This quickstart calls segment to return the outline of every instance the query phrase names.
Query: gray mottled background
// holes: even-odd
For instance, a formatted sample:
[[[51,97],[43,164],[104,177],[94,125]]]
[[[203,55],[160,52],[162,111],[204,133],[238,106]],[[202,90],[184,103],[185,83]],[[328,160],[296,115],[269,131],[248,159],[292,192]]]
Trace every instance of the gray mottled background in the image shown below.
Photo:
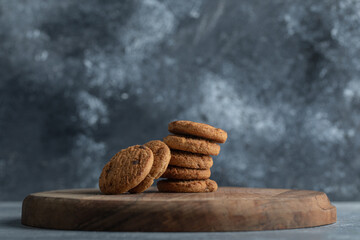
[[[212,169],[212,176],[220,185],[311,189],[325,191],[332,200],[360,200],[360,129],[360,1],[275,1],[246,0],[208,1],[147,0],[137,1],[47,1],[33,0],[24,1],[0,0],[0,200],[20,200],[31,192],[62,188],[95,187],[103,165],[112,155],[122,148],[154,139],[160,139],[167,135],[167,122],[176,119],[186,119],[208,123],[229,131],[229,137]]]

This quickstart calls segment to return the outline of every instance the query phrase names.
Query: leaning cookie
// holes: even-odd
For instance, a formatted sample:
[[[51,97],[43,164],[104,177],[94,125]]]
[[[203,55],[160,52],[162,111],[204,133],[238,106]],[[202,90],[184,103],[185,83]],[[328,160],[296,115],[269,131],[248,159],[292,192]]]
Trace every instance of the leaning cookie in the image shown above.
[[[128,191],[131,193],[139,193],[144,191],[152,185],[154,181],[154,179],[158,179],[166,170],[168,166],[171,156],[170,150],[168,146],[163,142],[158,140],[154,140],[149,142],[145,144],[144,145],[150,148],[153,153],[154,157],[154,162],[149,174],[146,177],[140,184],[133,188]]]
[[[169,166],[165,172],[161,177],[164,178],[172,179],[187,180],[201,180],[210,178],[211,174],[211,173],[210,169],[192,169],[177,167]]]
[[[211,192],[215,192],[218,188],[218,186],[216,182],[212,180],[208,179],[206,180],[190,180],[186,181],[178,180],[162,180],[157,183],[157,187],[160,192],[168,192],[187,193],[194,193]]]
[[[181,120],[177,121],[176,121],[169,123],[168,128],[169,132],[176,134],[190,135],[199,137],[203,138],[219,143],[225,143],[227,139],[227,132],[221,129],[213,127],[213,126],[207,124],[189,121]]]
[[[213,164],[213,160],[211,156],[181,151],[177,150],[173,150],[172,152],[171,150],[171,159],[169,165],[174,166],[187,168],[200,169],[209,169],[211,168]]]
[[[220,152],[220,147],[218,144],[211,142],[207,140],[196,138],[185,136],[173,135],[169,135],[163,139],[166,144],[172,149],[180,150],[195,153],[207,155],[218,155]]]
[[[154,158],[151,149],[145,146],[141,145],[135,145],[122,150],[113,156],[111,160],[107,163],[103,169],[99,179],[99,187],[101,192],[105,194],[118,194],[126,192],[131,189],[140,184],[146,177],[149,173],[153,165]]]

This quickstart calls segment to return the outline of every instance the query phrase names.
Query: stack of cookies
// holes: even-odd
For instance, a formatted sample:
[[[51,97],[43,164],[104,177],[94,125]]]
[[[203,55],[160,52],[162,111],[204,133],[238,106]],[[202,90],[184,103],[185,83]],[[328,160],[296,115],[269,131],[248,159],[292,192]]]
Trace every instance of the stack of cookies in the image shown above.
[[[216,128],[206,124],[187,121],[174,121],[169,124],[168,130],[175,135],[170,135],[164,138],[164,142],[171,148],[171,157],[169,165],[162,178],[167,178],[167,180],[162,180],[157,183],[158,190],[161,192],[213,192],[217,190],[217,183],[214,181],[209,179],[211,174],[210,168],[213,166],[213,158],[209,155],[217,156],[220,151],[220,147],[218,143],[225,143],[227,138],[227,134],[224,130]]]
[[[157,186],[160,192],[213,192],[217,190],[217,185],[215,181],[209,179],[211,174],[210,169],[213,164],[213,158],[209,155],[218,155],[220,151],[220,146],[216,143],[225,143],[228,134],[224,131],[205,124],[188,121],[176,121],[170,123],[168,128],[170,132],[176,135],[170,135],[164,138],[164,142],[158,140],[154,140],[141,145],[132,146],[122,150],[114,155],[111,159],[104,167],[99,179],[99,187],[102,193],[107,194],[119,194],[127,192],[134,193],[140,193],[146,190],[153,184],[155,179],[162,177],[167,179],[158,182]]]

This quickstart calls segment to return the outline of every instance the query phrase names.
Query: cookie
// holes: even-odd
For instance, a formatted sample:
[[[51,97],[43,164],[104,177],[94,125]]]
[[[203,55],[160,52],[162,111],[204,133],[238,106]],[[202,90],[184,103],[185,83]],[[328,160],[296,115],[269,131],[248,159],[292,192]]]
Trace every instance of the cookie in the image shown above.
[[[157,187],[160,192],[168,192],[187,193],[193,193],[210,192],[214,192],[217,190],[218,186],[216,182],[212,180],[208,179],[206,180],[190,180],[186,181],[176,180],[162,180],[157,183]]]
[[[131,189],[140,184],[146,177],[150,172],[153,165],[154,158],[151,149],[145,146],[141,145],[135,145],[122,150],[113,156],[111,160],[107,163],[103,169],[99,179],[99,186],[102,193],[107,194],[118,194],[126,192]]]
[[[207,140],[185,136],[171,135],[169,135],[163,139],[166,144],[172,149],[180,150],[195,153],[207,155],[218,155],[220,151],[220,147],[217,143],[211,142]]]
[[[171,153],[169,147],[163,142],[158,140],[155,140],[148,142],[144,145],[150,148],[153,153],[154,157],[154,160],[153,165],[147,177],[137,186],[129,191],[131,193],[139,193],[144,191],[152,185],[155,179],[159,178],[166,170],[168,166],[171,157]]]
[[[141,183],[134,188],[130,189],[129,192],[132,193],[139,193],[143,192],[150,187],[151,187],[154,182],[154,178],[153,178],[148,175]]]
[[[187,168],[200,169],[207,169],[211,168],[213,164],[213,160],[211,156],[206,155],[191,153],[182,151],[174,150],[172,151],[171,152],[171,159],[169,165],[174,166]]]
[[[210,178],[211,173],[210,169],[191,169],[187,168],[175,167],[169,166],[165,172],[161,177],[164,178],[172,179],[189,180],[199,180],[206,179]]]
[[[168,128],[169,132],[176,134],[190,135],[203,138],[219,143],[225,143],[227,139],[227,132],[221,129],[213,127],[213,126],[207,124],[194,122],[190,121],[181,120],[179,121],[174,121],[170,123],[169,122]]]

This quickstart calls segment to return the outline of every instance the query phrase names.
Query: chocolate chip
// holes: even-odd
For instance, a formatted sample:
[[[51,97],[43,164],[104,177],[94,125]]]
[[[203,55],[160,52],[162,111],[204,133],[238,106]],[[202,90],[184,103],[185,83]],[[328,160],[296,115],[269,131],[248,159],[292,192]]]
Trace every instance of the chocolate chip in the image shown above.
[[[140,160],[135,160],[137,161],[132,161],[132,164],[135,165],[139,164],[140,162]]]
[[[145,146],[141,145],[138,147],[141,149],[146,149]]]

